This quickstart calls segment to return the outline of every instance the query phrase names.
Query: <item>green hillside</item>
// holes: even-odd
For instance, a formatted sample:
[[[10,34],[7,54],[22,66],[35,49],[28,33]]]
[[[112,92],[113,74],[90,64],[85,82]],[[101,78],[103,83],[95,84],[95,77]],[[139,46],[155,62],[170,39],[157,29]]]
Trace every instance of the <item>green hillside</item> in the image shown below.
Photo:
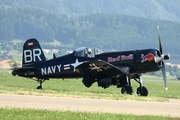
[[[164,53],[171,53],[171,60],[175,60],[177,63],[180,58],[179,51],[180,42],[179,44],[180,33],[179,35],[180,27],[180,22],[179,6],[180,1],[176,0],[172,2],[167,0],[152,0],[148,1],[144,0],[138,0],[134,1],[128,0],[113,0],[108,2],[104,0],[94,1],[96,0],[78,0],[75,2],[72,0],[55,0],[37,1],[33,0],[29,1],[19,0],[10,0],[6,1],[0,0],[0,42],[4,46],[0,47],[3,50],[8,49],[13,49],[21,51],[23,42],[30,38],[34,38],[38,39],[44,48],[56,48],[60,50],[62,54],[69,50],[73,50],[81,46],[96,47],[105,51],[124,50],[148,48],[158,48],[158,33],[160,34],[162,42]],[[8,42],[17,39],[23,41],[12,47],[8,47]],[[47,43],[54,43],[52,44],[45,44]],[[159,29],[156,29],[158,25]]]

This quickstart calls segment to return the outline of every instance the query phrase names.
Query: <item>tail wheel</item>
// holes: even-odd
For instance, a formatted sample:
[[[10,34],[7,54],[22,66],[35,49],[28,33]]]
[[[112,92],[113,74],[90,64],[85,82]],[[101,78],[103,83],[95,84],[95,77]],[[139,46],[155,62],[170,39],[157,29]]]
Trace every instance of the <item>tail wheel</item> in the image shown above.
[[[45,79],[39,78],[36,80],[41,84],[36,88],[38,89],[42,89],[42,83],[46,80],[50,80],[47,78]]]
[[[137,90],[137,94],[141,96],[148,96],[148,89],[146,87],[142,86],[143,87],[138,87]]]
[[[42,89],[42,85],[41,85],[36,88],[38,89]]]
[[[122,86],[121,93],[124,94],[128,94],[132,95],[133,94],[133,90],[132,86],[124,86],[123,88]]]

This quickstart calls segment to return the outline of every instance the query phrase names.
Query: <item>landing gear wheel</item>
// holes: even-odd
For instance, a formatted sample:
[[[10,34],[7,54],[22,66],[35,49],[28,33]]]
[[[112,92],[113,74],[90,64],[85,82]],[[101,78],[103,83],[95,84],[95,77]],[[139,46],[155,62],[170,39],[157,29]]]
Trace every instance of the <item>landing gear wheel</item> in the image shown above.
[[[146,87],[142,86],[143,87],[138,87],[137,90],[137,94],[141,96],[148,96],[148,89]]]
[[[132,95],[133,94],[133,90],[132,86],[124,86],[123,88],[122,86],[121,92],[122,94],[126,94],[124,93]]]
[[[36,88],[38,89],[42,89],[42,86],[41,85]]]

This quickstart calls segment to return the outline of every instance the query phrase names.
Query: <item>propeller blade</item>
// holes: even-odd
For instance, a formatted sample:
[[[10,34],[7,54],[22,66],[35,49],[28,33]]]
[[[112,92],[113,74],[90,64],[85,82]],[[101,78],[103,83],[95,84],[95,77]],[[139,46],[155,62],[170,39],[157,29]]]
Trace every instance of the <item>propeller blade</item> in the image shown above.
[[[163,64],[162,69],[163,78],[164,80],[165,90],[168,90],[167,80],[166,75],[166,73],[164,61],[162,61],[162,66]]]
[[[162,71],[164,81],[165,89],[166,90],[168,90],[167,80],[166,75],[165,65],[164,60],[168,60],[169,59],[169,55],[163,55],[162,45],[161,42],[160,36],[158,33],[159,41],[159,51],[161,55],[160,54],[161,58],[157,59],[157,63],[158,61],[162,61],[162,69],[161,67]]]
[[[163,54],[161,42],[160,35],[158,33],[159,39],[159,49],[161,54]]]

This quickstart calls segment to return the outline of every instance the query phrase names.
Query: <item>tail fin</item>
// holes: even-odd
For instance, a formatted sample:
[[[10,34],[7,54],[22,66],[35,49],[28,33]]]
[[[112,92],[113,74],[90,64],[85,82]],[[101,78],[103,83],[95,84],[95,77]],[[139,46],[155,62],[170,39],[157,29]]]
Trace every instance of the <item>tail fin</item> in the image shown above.
[[[32,64],[40,62],[45,62],[46,60],[45,56],[38,41],[36,39],[32,38],[33,39],[29,39],[24,43],[23,50],[22,66],[24,66],[30,64]]]

